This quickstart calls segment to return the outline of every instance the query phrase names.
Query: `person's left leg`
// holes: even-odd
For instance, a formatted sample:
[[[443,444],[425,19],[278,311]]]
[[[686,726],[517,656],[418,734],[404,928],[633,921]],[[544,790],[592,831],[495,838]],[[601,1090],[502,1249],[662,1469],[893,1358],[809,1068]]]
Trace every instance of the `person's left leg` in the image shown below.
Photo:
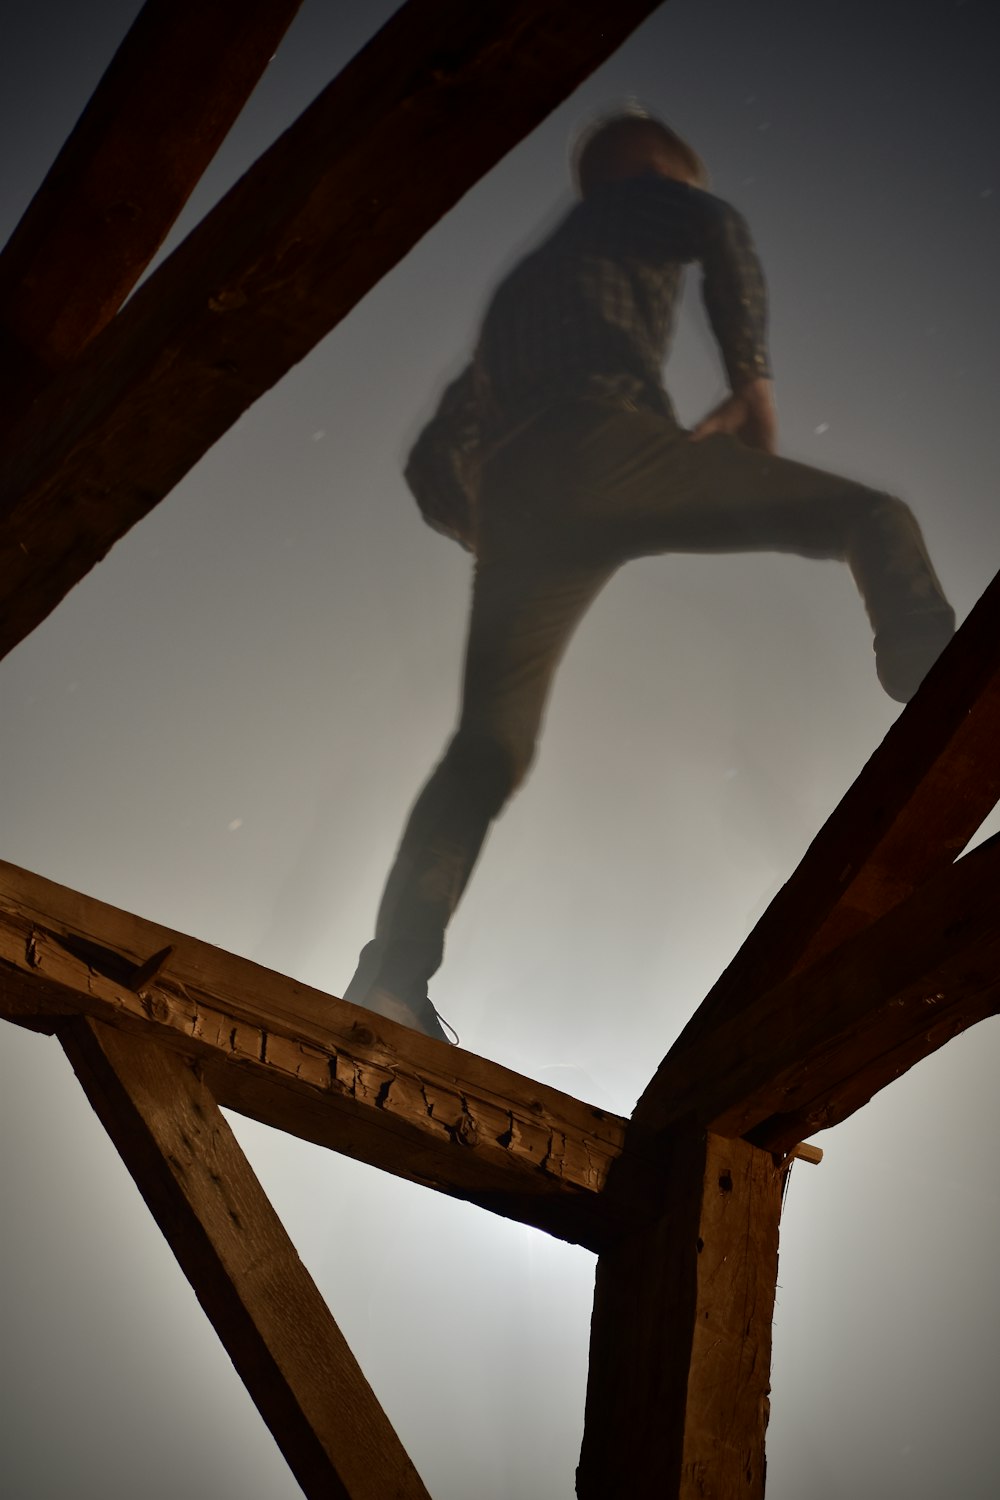
[[[476,569],[460,721],[443,757],[414,803],[380,903],[374,939],[363,949],[356,972],[344,995],[347,1000],[443,1039],[444,1034],[427,994],[428,981],[442,961],[445,930],[463,893],[490,826],[524,778],[533,758],[545,705],[556,668],[574,628],[612,570],[569,561],[564,566],[528,547],[486,556]]]

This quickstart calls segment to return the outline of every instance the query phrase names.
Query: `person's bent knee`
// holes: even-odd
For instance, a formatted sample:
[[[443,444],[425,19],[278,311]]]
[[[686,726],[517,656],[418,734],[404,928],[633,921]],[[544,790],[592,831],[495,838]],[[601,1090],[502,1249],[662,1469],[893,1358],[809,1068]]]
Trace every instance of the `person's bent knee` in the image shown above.
[[[498,811],[524,781],[534,756],[534,744],[522,745],[480,731],[458,730],[447,751],[447,760],[451,771],[463,781],[477,800],[493,811]]]

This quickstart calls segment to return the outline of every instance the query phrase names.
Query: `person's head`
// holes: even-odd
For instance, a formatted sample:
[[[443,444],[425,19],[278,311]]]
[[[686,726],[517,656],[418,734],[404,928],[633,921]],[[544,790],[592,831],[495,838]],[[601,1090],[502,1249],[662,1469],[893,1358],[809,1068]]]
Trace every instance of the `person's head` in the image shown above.
[[[588,128],[579,139],[573,152],[573,173],[580,196],[586,198],[596,189],[607,183],[652,173],[673,178],[703,188],[709,180],[704,163],[690,145],[664,123],[652,116],[633,112],[603,118]]]

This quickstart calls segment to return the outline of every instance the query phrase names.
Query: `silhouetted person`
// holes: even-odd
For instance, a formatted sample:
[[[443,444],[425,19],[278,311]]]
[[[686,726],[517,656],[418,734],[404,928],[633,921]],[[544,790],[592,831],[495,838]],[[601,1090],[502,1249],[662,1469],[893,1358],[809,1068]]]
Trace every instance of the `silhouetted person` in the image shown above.
[[[412,811],[381,901],[374,940],[365,947],[345,998],[437,1037],[445,1037],[426,989],[443,956],[444,934],[493,820],[524,778],[532,760],[555,668],[576,625],[607,581],[627,560],[655,553],[771,551],[847,562],[872,622],[877,675],[889,696],[907,702],[954,631],[954,621],[912,513],[899,499],[775,455],[776,425],[767,347],[765,282],[746,222],[730,205],[704,191],[705,169],[693,150],[661,121],[630,113],[600,123],[585,138],[575,158],[580,201],[548,238],[503,280],[487,309],[471,365],[449,388],[410,456],[406,476],[428,521],[475,552],[475,575],[459,726]],[[678,424],[662,378],[684,265],[700,264],[704,301],[732,393],[690,433]]]

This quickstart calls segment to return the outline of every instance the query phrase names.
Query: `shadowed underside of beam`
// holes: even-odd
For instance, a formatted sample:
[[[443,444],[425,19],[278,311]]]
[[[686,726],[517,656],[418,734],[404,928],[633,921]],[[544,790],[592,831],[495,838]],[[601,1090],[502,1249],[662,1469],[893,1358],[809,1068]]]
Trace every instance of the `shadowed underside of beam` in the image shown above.
[[[409,0],[148,281],[73,366],[51,384],[35,404],[0,472],[0,655],[37,625],[123,534],[171,489],[244,410],[305,355],[481,176],[551,111],[655,9],[660,0],[480,0]]]

